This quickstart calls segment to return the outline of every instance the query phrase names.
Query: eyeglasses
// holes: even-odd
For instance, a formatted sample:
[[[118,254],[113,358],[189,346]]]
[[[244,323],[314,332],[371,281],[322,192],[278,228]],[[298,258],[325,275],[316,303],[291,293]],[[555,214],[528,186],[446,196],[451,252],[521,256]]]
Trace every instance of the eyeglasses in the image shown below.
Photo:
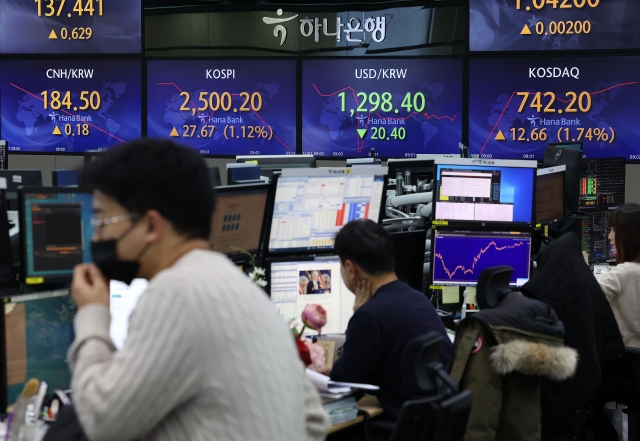
[[[102,219],[95,218],[95,217],[90,220],[90,223],[93,228],[100,228],[104,226],[116,223],[127,220],[133,220],[137,219],[141,216],[136,213],[132,213],[123,215]]]

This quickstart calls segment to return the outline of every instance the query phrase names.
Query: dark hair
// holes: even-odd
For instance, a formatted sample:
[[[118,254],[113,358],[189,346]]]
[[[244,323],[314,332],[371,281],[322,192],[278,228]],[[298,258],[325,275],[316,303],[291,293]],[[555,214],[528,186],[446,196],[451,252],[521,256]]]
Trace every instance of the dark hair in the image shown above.
[[[346,224],[337,235],[335,239],[335,249],[343,265],[348,260],[350,260],[362,268],[363,271],[371,275],[378,275],[395,271],[395,260],[394,243],[388,232],[380,225],[371,220],[355,220]]]
[[[609,214],[609,226],[615,229],[615,244],[617,255],[617,262],[618,264],[630,261],[636,262],[640,262],[640,204],[626,204],[619,207]]]
[[[209,180],[206,164],[200,155],[193,149],[179,145],[169,140],[151,139],[140,139],[113,148],[86,165],[79,173],[79,186],[90,191],[98,190],[113,198],[131,213],[145,214],[149,210],[156,210],[171,223],[176,232],[191,239],[198,238],[209,239],[212,215],[215,207],[215,195]]]

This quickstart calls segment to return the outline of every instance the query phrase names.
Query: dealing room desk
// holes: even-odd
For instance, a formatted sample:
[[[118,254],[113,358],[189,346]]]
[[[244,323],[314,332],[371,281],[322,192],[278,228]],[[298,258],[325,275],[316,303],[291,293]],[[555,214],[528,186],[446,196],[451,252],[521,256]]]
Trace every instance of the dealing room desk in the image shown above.
[[[383,410],[380,405],[377,398],[372,396],[366,396],[358,401],[358,406],[360,410],[368,413],[370,418],[376,417],[382,414]],[[355,419],[334,425],[329,428],[328,435],[348,428],[360,424],[364,421],[364,417],[362,415],[358,415]]]

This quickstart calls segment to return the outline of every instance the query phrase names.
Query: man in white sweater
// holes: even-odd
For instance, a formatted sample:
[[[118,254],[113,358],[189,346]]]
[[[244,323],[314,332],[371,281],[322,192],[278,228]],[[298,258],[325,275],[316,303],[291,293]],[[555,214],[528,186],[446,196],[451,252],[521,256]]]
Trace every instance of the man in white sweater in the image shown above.
[[[72,292],[78,308],[74,323],[76,338],[69,352],[75,407],[81,426],[91,441],[128,441],[136,439],[160,441],[238,440],[293,441],[325,439],[327,420],[316,392],[306,379],[290,331],[262,292],[224,256],[210,251],[208,241],[214,202],[205,164],[195,151],[168,141],[141,140],[114,148],[81,172],[81,185],[93,191],[95,212],[93,246],[94,265],[80,265],[75,270]],[[122,349],[118,352],[109,337],[109,291],[107,278],[130,282],[133,277],[147,278],[151,282],[130,317],[128,336]]]

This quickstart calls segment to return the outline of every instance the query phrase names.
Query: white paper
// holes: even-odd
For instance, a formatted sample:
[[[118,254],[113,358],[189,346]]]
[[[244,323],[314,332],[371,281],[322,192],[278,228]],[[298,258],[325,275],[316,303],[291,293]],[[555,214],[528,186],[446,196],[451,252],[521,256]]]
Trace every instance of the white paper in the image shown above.
[[[342,393],[351,391],[351,388],[355,388],[367,390],[379,390],[378,386],[367,384],[340,382],[331,381],[329,377],[310,369],[306,369],[307,378],[308,377],[319,391],[334,393]]]

